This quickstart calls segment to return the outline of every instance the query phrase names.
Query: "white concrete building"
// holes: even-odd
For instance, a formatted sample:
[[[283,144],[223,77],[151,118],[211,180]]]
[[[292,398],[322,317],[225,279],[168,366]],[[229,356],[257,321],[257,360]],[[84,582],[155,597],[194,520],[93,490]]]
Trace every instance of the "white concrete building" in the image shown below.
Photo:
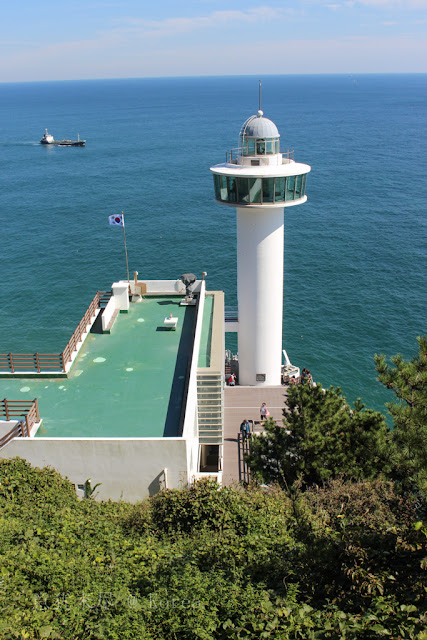
[[[179,306],[186,288],[181,292],[179,281],[138,281],[134,278],[129,296],[128,281],[113,283],[111,296],[106,306],[96,308],[73,352],[71,362],[61,371],[39,372],[31,370],[16,370],[19,356],[14,354],[15,368],[6,363],[0,366],[0,387],[2,396],[11,399],[0,410],[0,418],[7,417],[0,424],[0,458],[22,457],[37,467],[52,466],[75,485],[78,495],[83,496],[85,481],[91,479],[92,485],[99,484],[96,497],[103,499],[137,501],[164,488],[182,488],[201,477],[210,476],[221,482],[222,472],[224,369],[224,296],[222,292],[206,291],[204,279],[194,283],[194,306]],[[8,413],[17,415],[24,410],[22,398],[37,398],[40,422],[32,425],[30,437],[23,437]],[[172,314],[177,321],[172,332],[164,323]],[[142,298],[132,303],[133,296],[142,292]],[[91,334],[96,322],[99,330]],[[38,363],[44,354],[37,354]]]

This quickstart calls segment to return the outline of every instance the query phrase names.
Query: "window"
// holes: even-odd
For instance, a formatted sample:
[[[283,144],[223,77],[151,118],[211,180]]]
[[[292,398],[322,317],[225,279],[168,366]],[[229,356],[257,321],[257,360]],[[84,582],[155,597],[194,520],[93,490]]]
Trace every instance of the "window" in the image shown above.
[[[218,200],[220,199],[219,180],[219,176],[215,174],[214,173],[213,179],[214,177],[215,198]]]
[[[279,153],[280,151],[280,141],[276,138],[254,138],[242,136],[241,141],[242,154],[245,156],[258,155],[265,155]]]
[[[237,183],[236,178],[232,177],[228,177],[228,201],[231,202],[237,202]]]
[[[298,199],[302,197],[301,193],[302,185],[302,180],[303,176],[301,175],[297,176],[296,175],[295,184],[295,199]]]
[[[303,178],[301,192],[301,196],[302,198],[305,194],[306,182],[307,178],[307,174],[305,174],[301,177]]]
[[[266,143],[264,139],[257,139],[256,144],[256,154],[259,155],[265,155]]]
[[[239,178],[237,179],[238,189],[238,201],[240,202],[244,202],[249,203],[249,182],[248,178]]]
[[[266,150],[267,154],[274,154],[275,152],[275,143],[274,139],[271,139],[266,141]]]
[[[227,180],[226,176],[219,176],[220,180],[219,179],[220,195],[220,200],[225,201],[227,201],[228,197],[227,188]]]
[[[247,138],[249,139],[246,139],[247,151],[247,155],[255,155],[255,139],[251,138]]]
[[[263,190],[262,196],[263,202],[270,203],[274,202],[274,178],[263,178],[262,182]]]
[[[261,178],[249,178],[250,192],[250,203],[261,203],[261,198],[262,182]]]
[[[287,176],[286,193],[286,201],[294,200],[295,196],[294,197],[295,183],[295,176],[289,176],[288,178]]]
[[[285,180],[287,180],[283,177],[276,177],[275,180],[275,201],[277,202],[281,202],[285,200]]]

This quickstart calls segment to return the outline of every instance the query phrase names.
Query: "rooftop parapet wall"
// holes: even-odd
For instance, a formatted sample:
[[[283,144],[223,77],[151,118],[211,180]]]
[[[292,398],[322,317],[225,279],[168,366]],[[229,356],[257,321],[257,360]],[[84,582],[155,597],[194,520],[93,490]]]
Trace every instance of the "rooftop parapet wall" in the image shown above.
[[[185,286],[179,279],[171,280],[147,280],[142,278],[138,278],[138,285],[142,284],[146,284],[146,293],[149,295],[185,295]],[[193,293],[199,293],[201,289],[202,280],[197,280],[192,287]],[[133,279],[129,283],[132,294],[139,293],[139,291],[135,291],[135,283]],[[126,280],[116,284],[128,284]]]
[[[104,500],[108,499],[135,502],[156,493],[163,488],[184,488],[187,484],[187,459],[186,442],[181,438],[89,438],[16,438],[1,449],[1,458],[11,458],[17,456],[25,459],[35,466],[40,467],[50,466],[69,479],[77,488],[90,478],[93,485],[101,483],[96,492],[97,499]]]
[[[197,404],[198,400],[197,393],[197,367],[199,355],[202,330],[205,299],[205,281],[200,281],[199,295],[197,301],[197,316],[194,331],[193,350],[188,382],[187,395],[185,401],[185,414],[182,435],[186,442],[187,448],[187,472],[190,482],[195,478],[198,471],[198,435]]]
[[[224,326],[224,293],[221,291],[206,291],[206,295],[214,297],[213,315],[212,324],[211,355],[210,353],[210,366],[206,368],[198,368],[201,370],[212,371],[216,371],[224,374],[225,370],[225,364],[224,357],[225,349]]]
[[[219,291],[209,291],[206,296],[214,296],[210,355],[209,360],[209,366],[197,368],[199,444],[215,444],[222,445],[223,439],[224,393],[225,363],[224,310],[224,293]]]

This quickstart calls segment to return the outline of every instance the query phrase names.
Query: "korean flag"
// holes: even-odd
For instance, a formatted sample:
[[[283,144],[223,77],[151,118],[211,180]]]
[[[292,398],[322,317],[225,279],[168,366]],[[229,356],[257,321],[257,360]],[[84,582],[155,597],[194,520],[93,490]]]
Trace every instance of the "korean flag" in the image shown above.
[[[124,221],[123,214],[119,214],[117,215],[110,215],[109,218],[109,224],[113,226],[120,226],[124,227]]]

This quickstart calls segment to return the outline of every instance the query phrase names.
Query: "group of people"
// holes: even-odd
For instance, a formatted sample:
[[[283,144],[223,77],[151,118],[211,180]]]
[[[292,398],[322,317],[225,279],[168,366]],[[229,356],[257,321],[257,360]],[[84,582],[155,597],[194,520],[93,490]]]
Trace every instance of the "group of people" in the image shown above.
[[[242,435],[242,439],[244,440],[250,435],[251,431],[251,425],[249,421],[245,418],[240,426],[240,431]],[[265,401],[260,408],[260,421],[262,422],[269,418],[271,415],[267,407]]]
[[[301,383],[308,383],[311,387],[313,384],[313,378],[310,372],[307,368],[303,368],[301,372]]]

